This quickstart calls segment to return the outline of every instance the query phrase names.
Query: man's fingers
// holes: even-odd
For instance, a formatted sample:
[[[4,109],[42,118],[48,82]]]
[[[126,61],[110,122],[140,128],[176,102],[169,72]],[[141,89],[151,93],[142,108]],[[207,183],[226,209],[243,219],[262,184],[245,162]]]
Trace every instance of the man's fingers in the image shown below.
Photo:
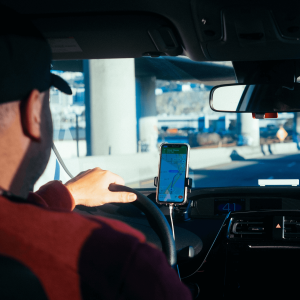
[[[114,202],[118,202],[123,203],[132,202],[136,200],[137,198],[136,194],[127,192],[112,192],[113,196],[112,194],[111,196],[115,197]]]

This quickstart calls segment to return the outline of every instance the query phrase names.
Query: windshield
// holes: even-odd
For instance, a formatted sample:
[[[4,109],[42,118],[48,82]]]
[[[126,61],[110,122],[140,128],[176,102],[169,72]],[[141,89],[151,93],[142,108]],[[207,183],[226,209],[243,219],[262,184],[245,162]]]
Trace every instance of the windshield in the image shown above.
[[[123,177],[127,186],[134,188],[154,188],[154,177],[158,175],[159,146],[162,142],[175,143],[188,143],[191,147],[190,155],[189,174],[193,181],[193,188],[243,186],[254,186],[272,184],[271,179],[299,179],[297,169],[300,162],[298,157],[300,121],[299,113],[280,113],[278,119],[254,120],[249,113],[240,114],[215,112],[209,108],[209,93],[214,85],[236,83],[232,62],[194,62],[184,57],[162,57],[156,58],[144,57],[135,59],[114,59],[53,61],[52,72],[60,75],[71,85],[73,96],[68,96],[52,88],[50,92],[50,104],[54,128],[53,137],[55,145],[69,170],[74,175],[96,166],[113,172]],[[52,153],[47,169],[35,186],[35,190],[42,184],[50,180],[59,179],[65,183],[69,178]]]

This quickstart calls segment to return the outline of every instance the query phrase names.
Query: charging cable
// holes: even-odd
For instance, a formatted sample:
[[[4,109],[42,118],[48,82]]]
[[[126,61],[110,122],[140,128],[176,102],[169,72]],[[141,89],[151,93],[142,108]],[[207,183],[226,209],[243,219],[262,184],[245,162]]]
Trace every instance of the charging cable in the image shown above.
[[[175,240],[175,233],[174,229],[173,216],[173,209],[174,209],[173,205],[169,205],[170,217],[171,225],[173,236],[174,242]],[[178,275],[181,282],[181,279],[179,269],[178,264],[176,264],[177,268]]]
[[[195,274],[199,271],[206,260],[217,239],[218,238],[221,231],[225,225],[225,224],[231,213],[231,211],[229,211],[229,212],[224,219],[224,221],[223,221],[221,226],[213,242],[206,255],[201,264],[194,272],[187,276],[183,277],[183,279],[190,277]]]
[[[170,215],[171,224],[172,230],[174,240],[175,242],[175,234],[173,220],[173,205],[169,205]]]

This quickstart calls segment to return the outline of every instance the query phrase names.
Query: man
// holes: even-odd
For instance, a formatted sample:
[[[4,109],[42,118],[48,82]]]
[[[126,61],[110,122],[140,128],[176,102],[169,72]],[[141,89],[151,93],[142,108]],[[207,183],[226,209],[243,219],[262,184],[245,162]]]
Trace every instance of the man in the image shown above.
[[[96,168],[82,173],[64,185],[58,181],[47,183],[35,193],[29,192],[46,167],[49,158],[52,141],[52,124],[49,103],[49,88],[53,86],[65,93],[72,94],[69,86],[61,78],[50,73],[51,51],[46,41],[34,27],[19,15],[1,6],[0,11],[0,47],[1,51],[0,98],[0,239],[0,255],[15,259],[30,269],[39,279],[48,299],[86,299],[88,293],[100,299],[191,299],[190,291],[180,282],[175,271],[169,266],[163,253],[147,243],[143,234],[121,222],[101,217],[88,218],[72,212],[75,205],[97,206],[109,202],[131,202],[137,198],[134,194],[122,192],[113,193],[108,190],[109,183],[125,184],[123,179],[113,173]]]

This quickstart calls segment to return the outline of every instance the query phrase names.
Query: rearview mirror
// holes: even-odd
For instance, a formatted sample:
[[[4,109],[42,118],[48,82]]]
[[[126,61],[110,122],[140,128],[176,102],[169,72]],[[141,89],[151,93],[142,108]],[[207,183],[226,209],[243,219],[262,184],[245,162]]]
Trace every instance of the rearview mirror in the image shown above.
[[[210,95],[210,106],[212,110],[220,112],[251,112],[256,113],[279,112],[293,112],[300,111],[300,83],[295,83],[293,84],[262,84],[250,85],[234,84],[217,86],[212,89]]]

